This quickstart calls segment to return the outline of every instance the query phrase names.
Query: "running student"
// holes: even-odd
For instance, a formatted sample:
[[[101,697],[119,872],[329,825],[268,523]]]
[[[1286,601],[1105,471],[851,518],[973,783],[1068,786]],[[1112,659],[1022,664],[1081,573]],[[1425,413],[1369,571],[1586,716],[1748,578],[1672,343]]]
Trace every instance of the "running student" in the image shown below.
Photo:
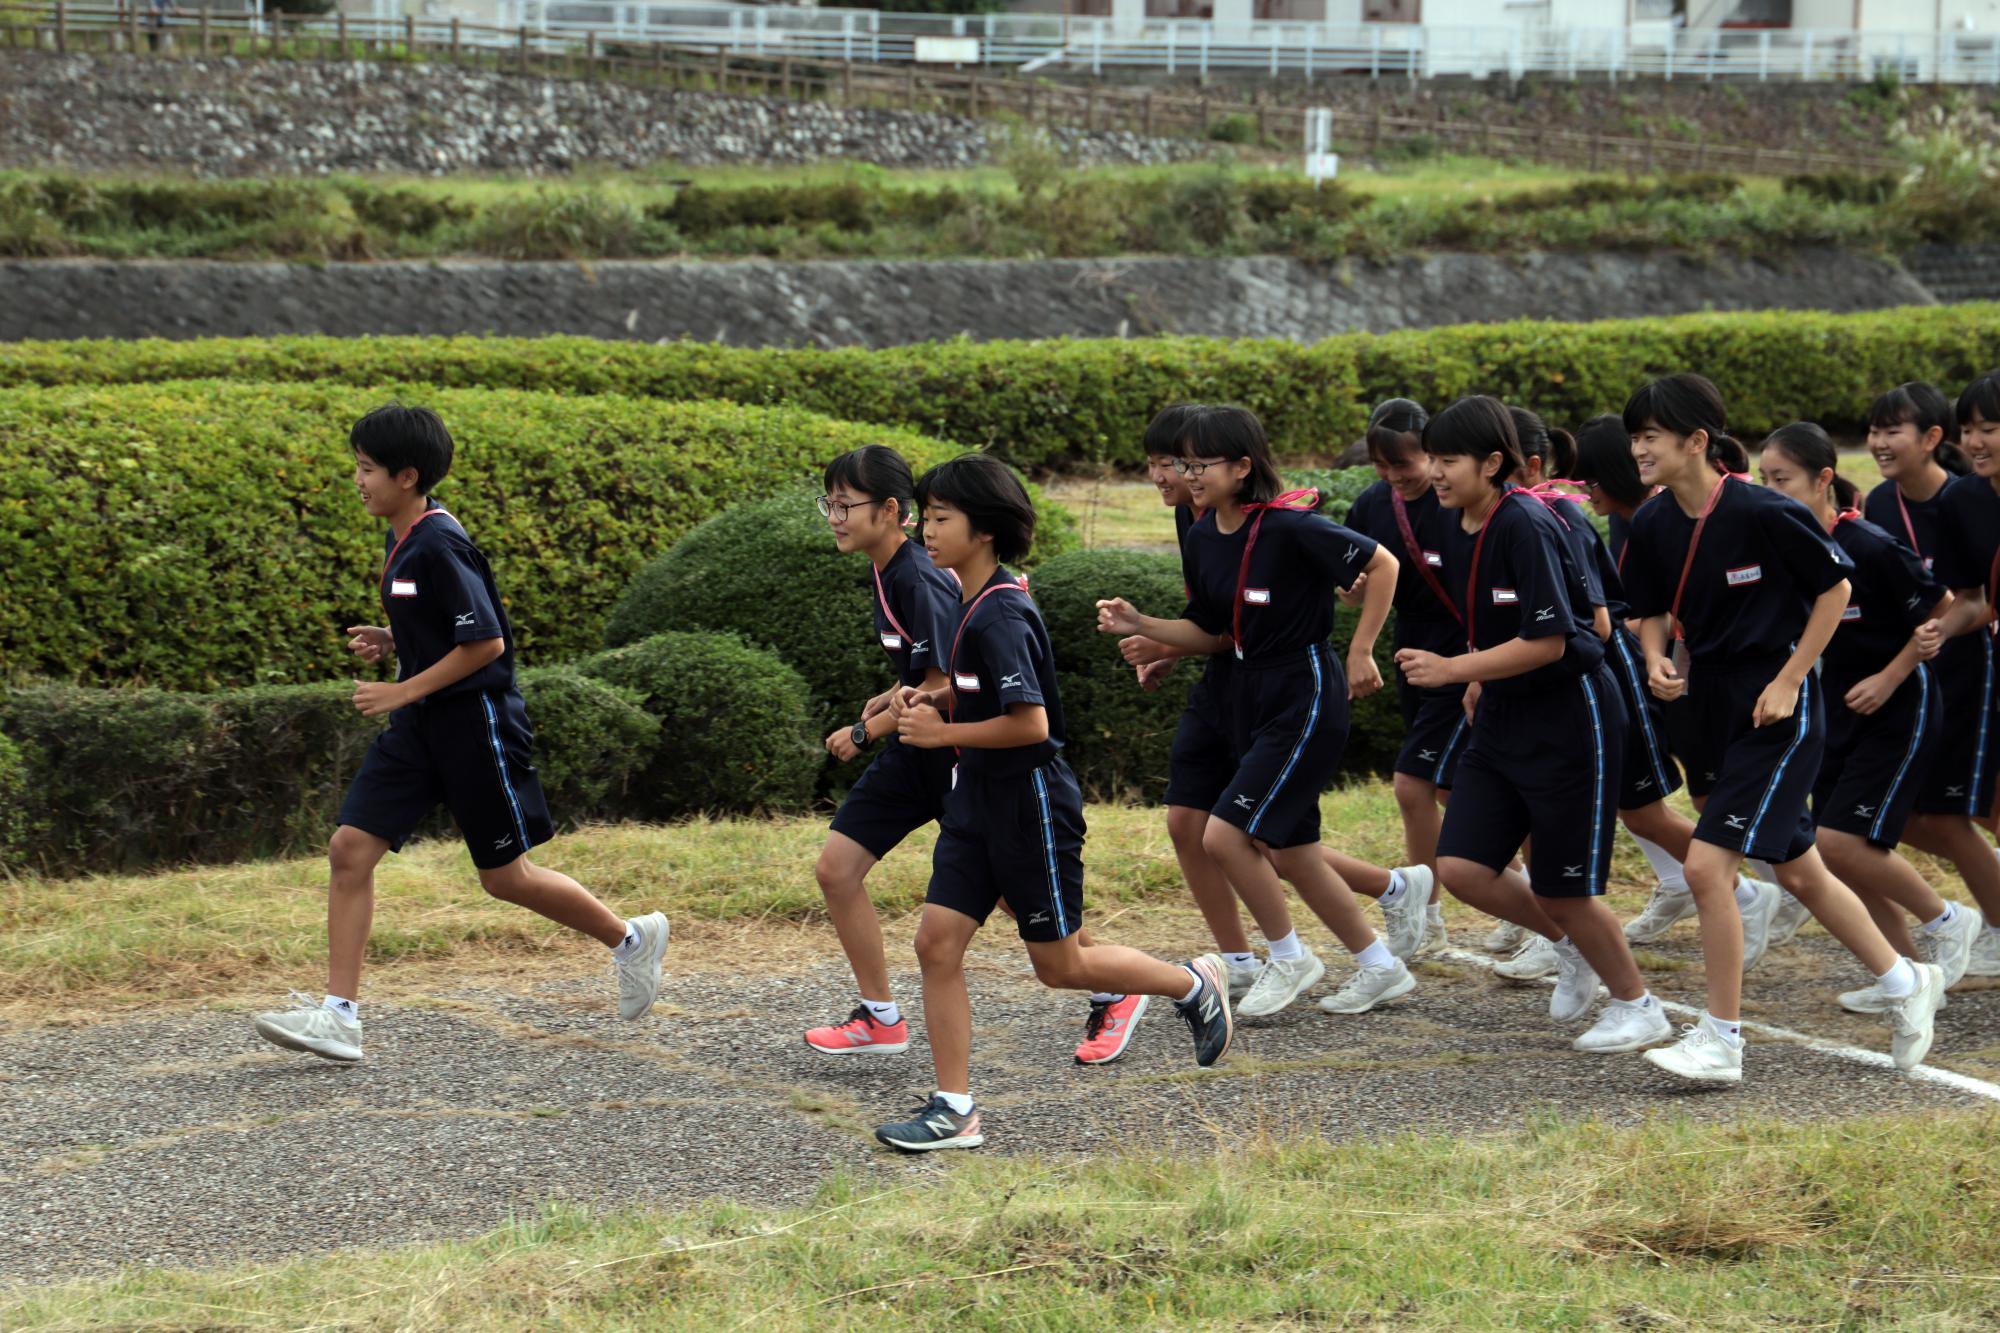
[[[1632,1051],[1672,1036],[1661,1005],[1645,988],[1616,919],[1600,899],[1608,882],[1625,719],[1593,620],[1596,610],[1559,516],[1509,480],[1524,469],[1513,418],[1495,398],[1480,396],[1460,399],[1431,420],[1423,436],[1439,501],[1458,518],[1446,552],[1447,587],[1462,589],[1467,651],[1451,657],[1409,648],[1396,656],[1401,671],[1420,688],[1463,683],[1474,718],[1471,743],[1461,759],[1439,842],[1440,874],[1450,893],[1549,942],[1558,966],[1550,1016],[1566,1026],[1584,1018],[1596,1003],[1600,977],[1613,996],[1595,1024],[1573,1041],[1575,1050],[1604,1053]],[[1532,884],[1508,867],[1532,837]]]
[[[258,1015],[255,1030],[273,1044],[342,1062],[362,1059],[362,1027],[357,1004],[361,966],[374,908],[374,868],[442,805],[451,811],[486,892],[600,941],[612,951],[621,1019],[638,1019],[656,1000],[670,927],[661,912],[624,921],[569,877],[529,861],[530,848],[552,836],[553,826],[531,758],[532,734],[514,677],[514,637],[489,565],[459,522],[429,497],[453,463],[454,443],[436,412],[390,404],[366,414],[350,430],[355,482],[367,514],[388,524],[379,593],[389,624],[349,627],[349,650],[366,664],[397,658],[395,683],[357,681],[352,703],[366,717],[389,715],[388,727],[374,740],[344,798],[329,846],[329,986],[322,1002],[295,991],[298,1008]]]
[[[1849,601],[1819,666],[1828,715],[1825,752],[1811,798],[1818,845],[1830,871],[1859,895],[1887,940],[1900,954],[1938,965],[1947,988],[1962,978],[1983,922],[1977,910],[1947,903],[1895,849],[1943,736],[1947,719],[1936,677],[1915,634],[1950,598],[1914,552],[1853,507],[1860,496],[1852,483],[1838,476],[1835,446],[1818,425],[1800,421],[1779,429],[1763,441],[1760,463],[1764,484],[1806,505],[1852,562]],[[1888,1007],[1878,985],[1843,993],[1840,1003],[1853,1012],[1880,1013]],[[1906,910],[1923,925],[1913,941],[1902,914]]]
[[[826,466],[818,508],[829,521],[838,551],[864,553],[872,564],[874,630],[895,674],[892,685],[863,704],[858,720],[830,732],[824,745],[837,761],[849,761],[879,743],[883,746],[842,801],[814,872],[860,991],[859,1002],[845,1022],[807,1030],[803,1040],[814,1049],[829,1055],[902,1053],[908,1047],[908,1026],[892,996],[879,919],[864,885],[874,865],[917,829],[939,817],[949,785],[950,754],[902,745],[889,704],[900,685],[935,690],[945,684],[940,655],[958,616],[958,587],[903,530],[913,513],[913,479],[907,461],[891,447],[871,445],[839,455]]]
[[[1280,882],[1286,879],[1356,958],[1357,970],[1337,993],[1320,1002],[1326,1012],[1358,1013],[1415,989],[1414,977],[1367,924],[1347,883],[1326,863],[1320,844],[1319,794],[1337,773],[1348,730],[1350,695],[1367,695],[1382,684],[1372,651],[1394,595],[1398,563],[1385,547],[1310,512],[1286,506],[1261,425],[1246,408],[1202,407],[1186,422],[1184,468],[1194,503],[1206,510],[1185,538],[1182,557],[1188,600],[1183,618],[1167,620],[1142,615],[1121,598],[1098,602],[1100,631],[1150,638],[1195,653],[1230,652],[1234,695],[1230,708],[1242,756],[1205,826],[1204,845],[1226,871],[1269,944],[1269,961],[1238,1009],[1244,1015],[1271,1014],[1288,1005],[1323,975],[1325,965],[1297,939]],[[1329,647],[1336,588],[1352,587],[1365,571],[1370,577],[1344,676]]]
[[[1688,698],[1691,769],[1718,775],[1710,790],[1693,789],[1699,817],[1685,868],[1700,920],[1709,1008],[1672,1048],[1647,1052],[1652,1063],[1689,1081],[1734,1083],[1742,1080],[1741,998],[1743,930],[1734,889],[1738,865],[1748,855],[1771,862],[1779,882],[1876,976],[1887,1001],[1897,1067],[1911,1069],[1928,1051],[1944,986],[1940,969],[1899,956],[1850,889],[1828,871],[1817,852],[1807,804],[1825,746],[1826,726],[1821,690],[1812,670],[1849,604],[1851,561],[1804,505],[1741,478],[1748,459],[1726,432],[1723,403],[1712,382],[1684,373],[1654,381],[1633,394],[1622,413],[1643,482],[1665,488],[1636,513],[1623,573],[1631,610],[1640,620],[1650,690],[1662,700]]]
[[[962,960],[974,935],[997,903],[1008,902],[1038,978],[1051,988],[1172,998],[1192,1030],[1197,1064],[1208,1067],[1227,1053],[1232,1034],[1225,967],[1215,954],[1175,966],[1122,946],[1086,944],[1081,938],[1084,822],[1079,786],[1061,756],[1066,728],[1047,631],[1027,591],[1001,563],[1027,553],[1033,533],[1034,511],[1022,485],[1004,465],[988,455],[970,453],[934,467],[916,483],[925,546],[934,564],[959,576],[963,608],[942,659],[947,683],[938,691],[901,687],[891,705],[903,744],[955,755],[916,947],[923,975],[926,1020],[938,1089],[910,1120],[880,1126],[878,1140],[907,1151],[976,1147],[985,1140],[969,1084],[971,1012]]]
[[[1903,841],[1954,865],[1989,926],[1976,943],[1969,974],[2000,975],[2000,893],[2000,864],[1977,825],[1986,822],[1994,802],[1996,769],[2000,769],[2000,730],[1995,719],[1996,664],[1994,639],[1990,633],[1970,632],[1946,639],[1933,665],[1942,696],[1945,732],[1920,789]],[[1914,381],[1884,392],[1870,407],[1868,445],[1885,479],[1867,496],[1863,515],[1913,550],[1947,587],[1961,576],[1967,587],[1986,585],[1988,562],[1974,531],[1954,526],[1947,516],[1950,507],[1961,506],[1976,517],[1981,489],[1991,489],[1983,478],[1967,475],[1971,468],[1958,445],[1961,424],[1952,404],[1935,386]],[[1947,496],[1961,486],[1968,489],[1948,505]]]
[[[1236,741],[1226,711],[1231,692],[1229,653],[1205,656],[1200,677],[1191,687],[1170,748],[1166,798],[1168,831],[1179,867],[1227,966],[1231,999],[1241,999],[1263,968],[1249,942],[1235,890],[1202,841],[1209,809],[1220,799],[1237,766]],[[1181,453],[1181,431],[1196,406],[1177,403],[1159,411],[1143,436],[1149,479],[1174,512],[1178,547],[1198,517],[1186,479],[1175,465]],[[1141,688],[1160,689],[1184,652],[1136,634],[1118,642],[1123,657],[1135,668]],[[1127,1028],[1110,1015],[1099,1033],[1100,1046],[1125,1037]]]

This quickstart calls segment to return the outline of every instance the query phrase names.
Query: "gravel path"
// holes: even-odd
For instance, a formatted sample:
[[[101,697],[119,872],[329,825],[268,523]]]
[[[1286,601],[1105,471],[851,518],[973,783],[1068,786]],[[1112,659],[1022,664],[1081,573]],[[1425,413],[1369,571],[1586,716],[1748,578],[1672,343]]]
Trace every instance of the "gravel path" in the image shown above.
[[[0,1032],[0,1279],[47,1279],[129,1265],[200,1265],[476,1233],[556,1199],[670,1209],[710,1198],[798,1204],[834,1169],[893,1179],[940,1166],[877,1150],[867,1128],[918,1103],[932,1085],[921,1041],[905,1057],[842,1061],[814,1055],[797,1038],[801,1026],[845,1012],[851,985],[830,940],[797,963],[769,962],[755,975],[674,972],[654,1014],[629,1027],[609,1016],[609,975],[585,970],[585,954],[496,977],[446,973],[367,1009],[369,1060],[350,1068],[272,1050],[254,1036],[243,1011],[216,1009]],[[1778,1042],[1753,1046],[1748,1084],[1736,1091],[1681,1090],[1632,1057],[1580,1057],[1546,1023],[1544,990],[1507,987],[1468,964],[1425,963],[1419,993],[1372,1015],[1338,1020],[1307,1004],[1242,1026],[1236,1055],[1217,1073],[1194,1071],[1184,1028],[1164,1004],[1149,1014],[1121,1065],[1085,1070],[1069,1062],[1083,1003],[1039,989],[1005,936],[990,931],[974,957],[975,1077],[995,1152],[1057,1154],[1100,1152],[1114,1145],[1201,1150],[1266,1133],[1319,1132],[1334,1137],[1505,1130],[1539,1109],[1629,1124],[1666,1111],[1712,1122],[1765,1113],[1799,1119],[1982,1105],[1975,1097]],[[1881,1050],[1887,1032],[1832,1007],[1851,970],[1826,938],[1810,932],[1755,973],[1748,1016]],[[1944,1017],[1934,1062],[1989,1078],[2000,1063],[2000,990],[1958,994]],[[1689,925],[1647,954],[1659,993],[1698,1003],[1700,976]],[[1119,938],[1164,948],[1188,923],[1166,914],[1116,922]],[[892,958],[906,957],[907,921],[892,928]],[[716,961],[697,944],[669,965]]]

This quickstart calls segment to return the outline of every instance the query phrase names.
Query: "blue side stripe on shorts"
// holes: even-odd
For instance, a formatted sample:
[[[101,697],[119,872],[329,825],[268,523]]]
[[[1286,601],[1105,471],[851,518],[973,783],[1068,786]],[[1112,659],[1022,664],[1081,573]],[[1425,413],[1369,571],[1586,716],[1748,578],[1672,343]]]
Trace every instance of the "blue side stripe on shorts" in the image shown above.
[[[1598,880],[1605,816],[1612,802],[1607,787],[1608,778],[1603,727],[1599,703],[1590,680],[1585,677],[1579,679],[1588,705],[1592,725],[1593,782],[1594,799],[1591,815],[1591,844],[1589,868],[1586,875],[1586,888],[1600,892],[1603,886]]]
[[[1050,894],[1060,936],[1065,938],[1069,935],[1064,912],[1056,851],[1053,838],[1052,809],[1042,769],[1036,768],[1032,774],[1043,833],[1045,860]]]
[[[501,783],[510,803],[521,845],[521,851],[524,855],[531,847],[522,812],[512,784],[505,759],[504,750],[497,728],[497,715],[489,696],[482,692],[480,697],[489,732],[489,741],[494,754]]]
[[[1813,676],[1810,672],[1801,686],[1795,711],[1796,726],[1794,738],[1781,757],[1772,774],[1763,797],[1745,835],[1740,850],[1746,853],[1754,841],[1766,813],[1791,759],[1808,734],[1810,721],[1809,714],[1810,692]]]
[[[1982,633],[1979,638],[1984,658],[1978,722],[1972,771],[1968,776],[1966,813],[1977,820],[1985,813],[1980,809],[1993,703],[1995,650],[1992,634]]]
[[[1442,751],[1440,759],[1431,779],[1433,786],[1441,786],[1447,768],[1467,728],[1467,722],[1462,713],[1446,745]]]
[[[1670,784],[1668,775],[1654,729],[1651,723],[1646,682],[1632,657],[1630,647],[1621,632],[1615,630],[1612,637],[1619,651],[1619,660],[1632,695],[1638,729],[1644,738],[1648,757],[1660,795],[1664,797]]]
[[[1888,813],[1920,747],[1929,715],[1928,698],[1930,676],[1926,666],[1919,662],[1916,672],[1918,687],[1918,709],[1909,744],[1904,757],[1882,801],[1870,833],[1871,841],[1879,840]]]
[[[1278,794],[1315,730],[1320,710],[1320,698],[1324,683],[1319,660],[1319,648],[1315,646],[1307,649],[1307,657],[1312,669],[1314,682],[1313,699],[1304,729],[1276,780],[1253,814],[1245,829],[1246,834],[1254,835],[1262,816]]]

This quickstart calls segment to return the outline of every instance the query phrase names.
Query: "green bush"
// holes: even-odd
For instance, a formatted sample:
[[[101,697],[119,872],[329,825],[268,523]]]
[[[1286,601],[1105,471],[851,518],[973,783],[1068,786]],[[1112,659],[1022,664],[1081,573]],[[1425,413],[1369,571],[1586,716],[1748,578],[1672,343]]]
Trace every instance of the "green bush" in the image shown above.
[[[1378,479],[1373,469],[1368,467],[1350,467],[1339,469],[1313,468],[1289,469],[1284,473],[1283,482],[1291,489],[1317,489],[1320,494],[1319,512],[1336,522],[1343,522],[1355,498]]]
[[[653,761],[634,785],[638,811],[653,818],[698,812],[797,810],[809,804],[822,756],[812,732],[805,679],[775,655],[729,634],[679,632],[662,634],[588,658],[577,666],[581,672],[634,692],[663,728]]]
[[[0,869],[21,863],[27,849],[29,829],[26,802],[28,790],[28,777],[24,758],[19,748],[4,735],[0,735]]]
[[[8,570],[9,595],[0,601],[0,662],[15,677],[194,688],[347,677],[343,626],[378,620],[382,531],[354,499],[346,438],[353,419],[391,395],[381,387],[183,383],[110,389],[0,390],[0,567]],[[867,442],[892,442],[921,468],[958,450],[909,433],[845,424],[802,411],[503,390],[416,389],[409,398],[437,407],[459,443],[457,463],[438,493],[492,560],[526,663],[552,664],[599,648],[606,612],[649,555],[739,498],[817,474],[824,459]]]
[[[26,780],[16,819],[26,830],[18,860],[55,873],[126,871],[189,861],[220,862],[301,852],[325,844],[344,793],[382,722],[361,717],[350,704],[351,684],[323,684],[218,691],[202,694],[41,686],[0,692],[0,733],[18,747]],[[639,709],[632,697],[567,670],[523,672],[521,688],[536,735],[536,762],[555,817],[566,824],[627,813],[625,789],[652,758],[658,724]],[[430,827],[446,833],[442,817]]]
[[[1370,405],[1386,397],[1411,396],[1433,409],[1467,392],[1492,392],[1564,426],[1619,407],[1650,376],[1691,368],[1715,378],[1729,403],[1732,426],[1753,437],[1794,419],[1814,419],[1836,433],[1864,433],[1866,408],[1881,388],[1915,378],[1955,388],[2000,362],[2000,304],[1971,304],[1836,314],[1802,311],[1701,314],[1584,324],[1527,321],[1333,337],[1305,347],[1288,341],[1181,338],[925,344],[885,349],[741,349],[689,342],[654,346],[583,339],[317,338],[0,344],[0,384],[116,384],[211,376],[240,380],[386,385],[415,383],[793,405],[848,420],[906,426],[997,453],[1021,468],[1140,465],[1139,437],[1160,404],[1181,399],[1240,402],[1260,413],[1280,455],[1331,457],[1362,431]]]
[[[1892,173],[1864,173],[1848,169],[1817,173],[1804,173],[1787,176],[1782,184],[1785,191],[1826,203],[1843,204],[1880,205],[1896,198],[1900,184],[1899,175]]]

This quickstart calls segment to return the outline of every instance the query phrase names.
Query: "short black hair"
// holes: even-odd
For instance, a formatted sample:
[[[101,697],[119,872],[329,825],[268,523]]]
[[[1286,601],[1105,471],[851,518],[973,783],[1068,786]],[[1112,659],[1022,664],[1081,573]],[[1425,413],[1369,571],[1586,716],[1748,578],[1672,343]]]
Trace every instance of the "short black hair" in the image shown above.
[[[1591,483],[1617,503],[1635,508],[1649,497],[1650,491],[1641,480],[1632,450],[1631,436],[1618,416],[1606,413],[1593,417],[1581,426],[1576,437],[1577,461],[1575,471],[1577,479]]]
[[[896,500],[900,516],[909,516],[913,511],[914,483],[910,466],[906,459],[892,447],[877,444],[863,446],[837,456],[827,464],[823,476],[823,487],[829,493],[837,486],[846,485],[875,501]]]
[[[1182,402],[1168,405],[1157,413],[1147,427],[1142,438],[1142,447],[1149,458],[1181,456],[1183,436],[1188,419],[1197,409],[1197,404]]]
[[[2000,421],[2000,370],[1987,372],[1971,381],[1958,397],[1955,407],[1956,420],[1961,427],[1970,423],[1975,414],[1986,422]]]
[[[450,472],[455,446],[439,415],[431,409],[391,403],[368,411],[350,430],[350,448],[356,455],[365,455],[393,475],[409,467],[418,473],[417,492],[426,495]]]
[[[914,495],[919,506],[927,506],[935,499],[966,513],[972,531],[992,535],[996,559],[1005,562],[1017,561],[1027,554],[1032,544],[1036,519],[1034,507],[1021,481],[1009,467],[990,454],[975,452],[955,457],[931,468],[915,482]]]
[[[1959,423],[1952,404],[1938,388],[1926,382],[1906,382],[1882,393],[1871,404],[1867,423],[1872,429],[1912,425],[1920,438],[1935,426],[1942,433],[1933,455],[1936,462],[1956,476],[1970,472],[1970,464],[1958,447]]]
[[[1429,418],[1424,408],[1414,401],[1406,398],[1392,398],[1376,405],[1371,412],[1365,436],[1366,444],[1371,457],[1386,463],[1399,463],[1411,446],[1405,442],[1413,437],[1418,443]]]
[[[1241,484],[1236,497],[1238,503],[1270,503],[1283,490],[1261,422],[1248,408],[1227,404],[1199,406],[1189,417],[1184,437],[1187,456],[1197,458],[1216,458],[1231,461],[1248,458],[1253,466]]]
[[[1860,497],[1857,485],[1838,473],[1838,455],[1835,445],[1821,426],[1810,421],[1796,421],[1776,429],[1762,441],[1762,448],[1780,450],[1816,477],[1821,470],[1833,470],[1831,489],[1838,508],[1844,510],[1853,509]]]
[[[1447,456],[1472,456],[1482,461],[1496,452],[1502,456],[1501,467],[1493,479],[1496,487],[1523,470],[1524,460],[1513,417],[1507,408],[1497,399],[1487,395],[1473,395],[1458,399],[1431,419],[1424,430],[1423,445],[1427,454]]]
[[[1650,423],[1685,438],[1698,430],[1708,433],[1707,460],[1719,471],[1747,473],[1749,456],[1742,445],[1726,433],[1726,412],[1719,389],[1708,378],[1688,372],[1657,378],[1634,393],[1625,405],[1622,418],[1629,435],[1636,435]]]

